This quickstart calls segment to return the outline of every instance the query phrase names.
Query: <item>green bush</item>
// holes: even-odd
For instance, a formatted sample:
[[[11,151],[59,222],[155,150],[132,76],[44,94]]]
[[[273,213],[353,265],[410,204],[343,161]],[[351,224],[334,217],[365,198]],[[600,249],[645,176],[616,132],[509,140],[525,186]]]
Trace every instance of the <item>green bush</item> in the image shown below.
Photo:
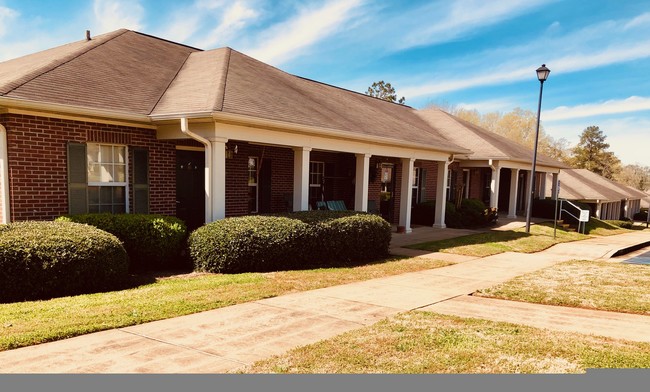
[[[608,223],[615,226],[626,229],[632,229],[633,225],[633,222],[629,220],[605,220],[604,222]]]
[[[391,235],[390,225],[381,218],[375,215],[346,211],[310,211],[271,216],[252,216],[229,218],[208,224],[192,232],[189,237],[189,247],[196,271],[228,273],[250,271],[268,271],[286,269],[295,269],[339,265],[343,263],[371,260],[387,256]]]
[[[51,297],[101,291],[118,287],[128,275],[128,255],[116,237],[104,231],[86,225],[69,222],[44,222],[32,221],[14,223],[0,227],[0,302],[6,302],[48,298]]]
[[[646,211],[642,211],[638,212],[633,215],[633,219],[636,221],[641,221],[646,222],[648,218],[648,214],[647,209]]]
[[[180,253],[184,249],[187,230],[183,221],[174,217],[160,215],[138,214],[118,214],[102,213],[98,214],[90,214],[70,215],[56,219],[88,224],[115,235],[123,244],[130,258],[130,267],[131,271],[154,270],[163,269],[177,264],[180,260]]]

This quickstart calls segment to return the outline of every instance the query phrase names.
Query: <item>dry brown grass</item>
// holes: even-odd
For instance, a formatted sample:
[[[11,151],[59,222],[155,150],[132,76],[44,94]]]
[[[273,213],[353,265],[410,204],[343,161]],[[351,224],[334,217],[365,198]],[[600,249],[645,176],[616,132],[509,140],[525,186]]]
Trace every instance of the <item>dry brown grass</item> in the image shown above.
[[[650,314],[650,266],[646,265],[624,264],[608,261],[568,261],[528,274],[516,278],[491,288],[480,291],[475,295],[537,303],[643,314]]]
[[[572,333],[556,332],[508,323],[445,316],[427,312],[408,312],[383,321],[372,326],[344,334],[337,337],[292,350],[286,354],[261,361],[242,371],[246,373],[582,373],[588,368],[650,368],[650,344],[632,342]]]

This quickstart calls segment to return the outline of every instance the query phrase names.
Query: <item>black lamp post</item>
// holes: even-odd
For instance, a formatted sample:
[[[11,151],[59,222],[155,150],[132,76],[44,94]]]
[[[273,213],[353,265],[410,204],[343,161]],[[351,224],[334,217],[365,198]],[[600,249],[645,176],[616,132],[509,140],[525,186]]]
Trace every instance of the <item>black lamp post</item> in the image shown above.
[[[529,183],[527,198],[526,230],[528,234],[530,231],[530,225],[532,206],[532,200],[535,178],[536,163],[537,155],[540,120],[541,106],[542,100],[543,84],[548,77],[550,71],[544,64],[536,70],[537,76],[540,83],[540,89],[538,106],[537,117],[537,124],[535,137],[534,150],[532,164],[531,177]]]

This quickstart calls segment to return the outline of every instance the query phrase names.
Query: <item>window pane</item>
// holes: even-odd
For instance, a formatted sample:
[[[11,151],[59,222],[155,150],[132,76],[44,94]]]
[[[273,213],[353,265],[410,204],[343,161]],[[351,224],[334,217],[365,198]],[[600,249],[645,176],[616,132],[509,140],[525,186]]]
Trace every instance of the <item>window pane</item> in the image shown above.
[[[113,212],[112,205],[108,204],[109,205],[106,205],[103,204],[99,206],[99,212],[102,213],[111,213]]]
[[[126,166],[124,165],[115,165],[114,169],[115,175],[115,181],[118,182],[126,182]]]
[[[120,163],[125,163],[125,160],[126,148],[122,146],[114,146],[113,151],[113,162]]]
[[[115,205],[113,209],[113,213],[124,213],[126,212],[124,204],[117,204],[119,205]]]
[[[104,163],[109,163],[113,162],[112,150],[113,150],[112,146],[101,145],[100,147],[101,149],[100,154],[101,162]]]
[[[88,208],[88,212],[91,213],[99,213],[99,206],[97,205],[89,205]]]
[[[99,187],[100,189],[100,203],[103,204],[108,204],[112,203],[112,188],[114,187]]]
[[[124,204],[125,202],[125,188],[123,187],[113,187],[113,202],[117,204]]]
[[[87,147],[87,159],[89,164],[99,162],[99,145],[95,144],[88,144]]]
[[[100,179],[101,182],[112,182],[113,180],[113,172],[112,174],[113,169],[113,165],[111,164],[102,164],[101,166]]]
[[[91,182],[97,182],[101,181],[101,166],[98,164],[91,164],[89,165],[88,176],[88,181]]]
[[[95,204],[93,205],[99,204],[99,187],[88,187],[88,203],[91,204]]]

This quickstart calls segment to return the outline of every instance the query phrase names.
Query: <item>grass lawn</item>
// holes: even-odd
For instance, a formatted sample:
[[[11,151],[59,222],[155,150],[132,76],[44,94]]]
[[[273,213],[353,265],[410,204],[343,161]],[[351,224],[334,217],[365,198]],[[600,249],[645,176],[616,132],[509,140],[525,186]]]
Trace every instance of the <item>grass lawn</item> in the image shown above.
[[[650,265],[624,264],[614,262],[592,261],[569,261],[522,276],[488,289],[480,291],[475,295],[537,303],[643,314],[650,314]]]
[[[244,370],[243,373],[583,373],[588,368],[650,368],[650,344],[625,341],[564,332],[556,332],[507,323],[439,315],[434,313],[416,311],[401,314],[360,330],[352,331],[336,337],[292,350],[285,354],[261,361]]]
[[[428,242],[408,246],[408,248],[436,252],[452,253],[470,256],[483,257],[510,251],[525,253],[534,253],[548,248],[558,243],[582,240],[590,237],[579,233],[557,229],[557,237],[553,239],[553,222],[530,225],[530,233],[526,233],[524,228],[511,231],[492,231],[444,240]]]
[[[0,351],[66,338],[107,329],[122,327],[199,312],[299,291],[303,291],[408,272],[441,267],[450,263],[420,258],[395,259],[354,267],[263,273],[225,274],[192,274],[159,278],[155,282],[127,290],[59,298],[41,301],[0,304]]]

